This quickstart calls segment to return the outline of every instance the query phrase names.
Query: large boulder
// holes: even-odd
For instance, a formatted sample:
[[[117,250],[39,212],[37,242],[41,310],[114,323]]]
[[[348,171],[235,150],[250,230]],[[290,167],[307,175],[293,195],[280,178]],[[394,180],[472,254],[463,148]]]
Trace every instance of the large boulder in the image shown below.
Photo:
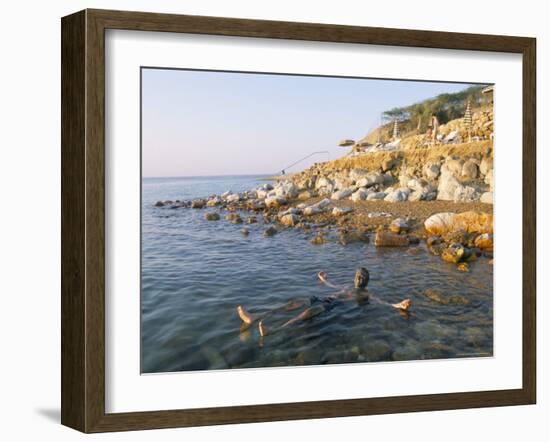
[[[229,195],[225,198],[227,202],[232,203],[232,202],[236,202],[240,201],[241,197],[241,195],[237,193],[233,194],[231,194]]]
[[[453,173],[446,169],[442,169],[441,174],[439,179],[437,200],[453,201],[455,197],[455,191],[462,186]]]
[[[449,231],[453,229],[453,225],[454,221],[455,213],[449,212],[443,212],[441,213],[435,214],[426,219],[424,223],[425,230],[432,235],[442,235]]]
[[[459,230],[464,230],[469,233],[493,233],[493,215],[481,212],[469,211],[457,214],[449,212],[439,213],[432,216],[425,220],[424,226],[428,234],[433,235],[442,235]]]

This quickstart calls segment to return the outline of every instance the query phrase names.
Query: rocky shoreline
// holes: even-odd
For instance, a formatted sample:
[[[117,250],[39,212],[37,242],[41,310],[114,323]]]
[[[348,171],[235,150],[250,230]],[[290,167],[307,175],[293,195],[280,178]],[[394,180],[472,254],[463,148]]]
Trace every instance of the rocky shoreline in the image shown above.
[[[428,182],[429,188],[424,190],[397,188],[389,192],[384,186],[384,173],[353,169],[345,172],[340,171],[331,178],[322,176],[309,181],[303,179],[312,171],[273,183],[265,183],[254,189],[239,193],[228,192],[190,201],[159,201],[154,204],[158,209],[193,209],[205,211],[204,222],[227,222],[243,225],[242,234],[247,236],[250,232],[246,225],[258,223],[264,225],[263,236],[270,237],[286,229],[301,229],[306,232],[312,244],[320,246],[330,241],[336,241],[344,246],[352,242],[373,243],[375,247],[410,248],[424,241],[430,252],[444,261],[455,264],[458,271],[468,271],[470,263],[481,257],[492,259],[493,247],[493,228],[492,205],[479,200],[453,201],[438,198],[440,187]],[[460,161],[456,159],[442,163],[443,174]],[[416,191],[425,194],[435,193],[435,198],[410,198]],[[396,197],[379,199],[371,196],[382,192]],[[358,194],[367,196],[359,199]]]

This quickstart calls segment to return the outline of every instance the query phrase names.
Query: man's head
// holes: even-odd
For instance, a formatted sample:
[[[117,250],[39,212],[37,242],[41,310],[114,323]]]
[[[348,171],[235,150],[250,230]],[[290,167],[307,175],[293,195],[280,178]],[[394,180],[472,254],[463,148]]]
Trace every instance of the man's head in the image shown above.
[[[367,286],[369,281],[370,276],[368,271],[366,268],[362,267],[356,270],[354,281],[355,288],[360,289],[366,289]]]

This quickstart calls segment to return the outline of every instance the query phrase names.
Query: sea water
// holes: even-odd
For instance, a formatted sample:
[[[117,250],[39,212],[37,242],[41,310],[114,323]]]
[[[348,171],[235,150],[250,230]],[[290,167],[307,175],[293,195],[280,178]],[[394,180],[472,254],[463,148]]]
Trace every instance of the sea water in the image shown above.
[[[334,240],[320,246],[309,243],[315,230],[285,229],[272,237],[264,237],[263,232],[268,226],[262,223],[236,225],[224,220],[206,221],[203,214],[219,209],[159,208],[153,206],[159,200],[187,200],[230,191],[237,192],[252,189],[266,182],[262,176],[226,176],[222,177],[144,178],[142,184],[141,351],[142,373],[239,368],[287,366],[492,356],[493,347],[493,269],[488,259],[482,258],[471,264],[470,272],[464,273],[427,252],[423,244],[406,248],[377,248],[371,243],[358,242],[343,246]],[[317,273],[324,270],[334,284],[352,288],[355,270],[359,267],[367,267],[370,273],[369,291],[384,302],[395,303],[407,298],[413,301],[412,314],[406,318],[386,304],[372,301],[361,303],[353,301],[336,303],[333,308],[314,318],[279,329],[282,323],[300,313],[301,309],[275,315],[265,321],[270,334],[261,338],[256,325],[244,328],[235,308],[241,304],[249,313],[263,315],[293,299],[323,298],[336,292],[318,281]],[[465,305],[441,304],[426,298],[423,293],[427,289],[439,290],[444,296],[460,295],[469,302]],[[247,237],[240,232],[244,226],[251,232]]]

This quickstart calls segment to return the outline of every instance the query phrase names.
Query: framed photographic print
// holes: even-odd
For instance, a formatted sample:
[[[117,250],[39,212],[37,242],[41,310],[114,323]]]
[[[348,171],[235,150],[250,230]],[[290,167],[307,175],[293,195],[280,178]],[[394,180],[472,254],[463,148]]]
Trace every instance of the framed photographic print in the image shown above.
[[[530,404],[536,399],[535,291],[536,269],[535,40],[531,38],[98,10],[87,10],[62,18],[62,423],[84,432],[97,432]]]

